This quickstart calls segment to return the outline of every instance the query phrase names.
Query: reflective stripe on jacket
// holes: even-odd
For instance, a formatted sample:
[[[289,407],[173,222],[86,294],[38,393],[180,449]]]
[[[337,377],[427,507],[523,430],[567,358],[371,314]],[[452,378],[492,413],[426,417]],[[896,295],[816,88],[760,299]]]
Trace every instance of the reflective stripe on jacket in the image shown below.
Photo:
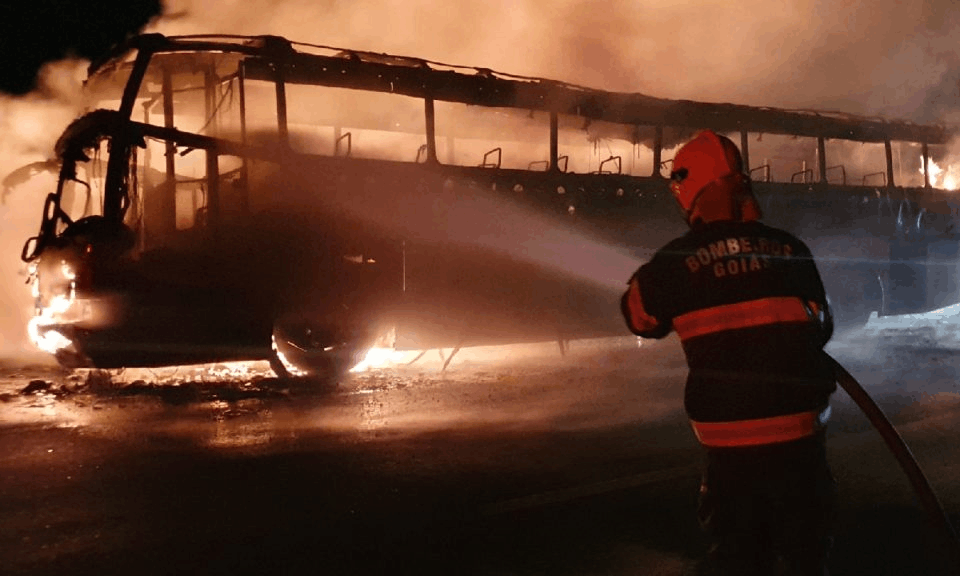
[[[786,415],[757,419],[726,422],[701,422],[691,421],[691,425],[699,442],[706,447],[741,447],[771,444],[791,441],[814,435],[824,428],[830,415],[830,407],[817,411],[807,411]]]
[[[771,297],[691,311],[676,317],[673,321],[673,325],[679,336],[683,340],[717,332],[740,329],[772,324],[800,322],[804,323],[814,321],[815,303],[806,302],[798,297]]]

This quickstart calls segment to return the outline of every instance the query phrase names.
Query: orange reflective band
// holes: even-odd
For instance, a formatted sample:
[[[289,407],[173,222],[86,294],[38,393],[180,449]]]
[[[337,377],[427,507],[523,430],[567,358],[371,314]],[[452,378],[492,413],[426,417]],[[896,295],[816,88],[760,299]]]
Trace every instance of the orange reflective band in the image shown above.
[[[728,422],[711,422],[707,423],[691,421],[692,428],[700,443],[708,447],[735,447],[754,446],[786,442],[814,435],[824,427],[830,413],[829,407],[821,412],[815,411],[758,419]]]
[[[773,297],[693,311],[676,317],[673,322],[673,326],[682,340],[716,332],[780,323],[811,321],[810,314],[800,298],[794,297]]]

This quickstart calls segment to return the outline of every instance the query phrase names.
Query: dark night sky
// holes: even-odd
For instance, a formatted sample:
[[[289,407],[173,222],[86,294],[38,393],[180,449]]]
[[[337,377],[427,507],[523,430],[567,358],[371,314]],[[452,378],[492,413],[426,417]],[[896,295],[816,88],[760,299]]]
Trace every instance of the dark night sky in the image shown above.
[[[89,59],[95,58],[115,44],[136,33],[162,11],[162,0],[32,0],[28,1],[0,0],[0,92],[11,94],[23,94],[35,88],[37,72],[44,63],[70,56],[77,56]]]

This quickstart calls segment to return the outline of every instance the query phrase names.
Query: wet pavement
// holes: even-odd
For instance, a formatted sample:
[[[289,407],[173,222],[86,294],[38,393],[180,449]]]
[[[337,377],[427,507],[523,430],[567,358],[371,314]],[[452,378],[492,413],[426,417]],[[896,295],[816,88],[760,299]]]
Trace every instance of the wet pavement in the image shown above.
[[[562,359],[555,344],[465,350],[442,372],[443,357],[433,351],[414,364],[350,375],[331,386],[275,379],[263,363],[103,373],[8,363],[0,372],[0,574],[571,574],[687,574],[701,555],[704,543],[694,517],[700,453],[681,410],[685,368],[677,340],[643,343],[625,339],[573,343]],[[876,433],[843,393],[837,392],[830,435],[830,455],[841,497],[832,574],[946,574],[944,555],[906,479]],[[960,395],[957,352],[841,338],[830,350],[857,376],[902,432],[954,522],[960,525]]]

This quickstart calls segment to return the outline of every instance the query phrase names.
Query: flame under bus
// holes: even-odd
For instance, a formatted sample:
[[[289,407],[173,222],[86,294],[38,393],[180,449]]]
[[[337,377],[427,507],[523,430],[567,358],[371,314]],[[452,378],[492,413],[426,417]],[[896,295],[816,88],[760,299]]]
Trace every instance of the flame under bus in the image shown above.
[[[843,244],[820,264],[841,317],[931,309],[956,300],[953,196],[934,187],[931,155],[939,153],[950,135],[944,128],[826,113],[664,100],[421,60],[294,43],[278,37],[167,37],[146,34],[131,41],[93,69],[88,84],[96,109],[73,122],[56,145],[62,165],[58,189],[47,198],[40,233],[24,246],[23,258],[30,263],[38,314],[30,325],[35,341],[66,363],[107,367],[268,358],[279,372],[340,370],[354,364],[374,344],[413,348],[552,340],[625,333],[617,310],[618,289],[563,261],[568,247],[580,243],[616,246],[638,258],[684,230],[664,183],[673,149],[699,129],[712,128],[739,141],[768,222],[793,230],[809,241]],[[533,257],[531,246],[550,242],[566,233],[551,257]]]

